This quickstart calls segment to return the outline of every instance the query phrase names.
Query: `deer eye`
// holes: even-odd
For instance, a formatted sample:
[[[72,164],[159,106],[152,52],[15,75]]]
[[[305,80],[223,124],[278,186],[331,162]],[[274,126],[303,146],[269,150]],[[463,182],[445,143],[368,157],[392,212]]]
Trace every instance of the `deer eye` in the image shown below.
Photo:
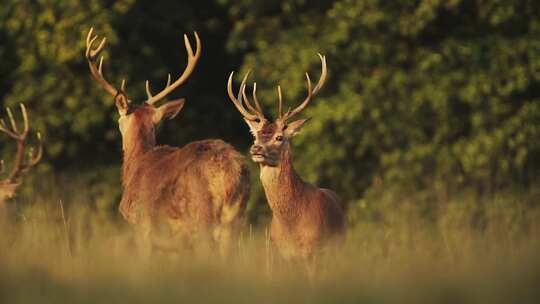
[[[277,136],[276,136],[275,140],[278,141],[283,141],[283,136],[279,135]]]

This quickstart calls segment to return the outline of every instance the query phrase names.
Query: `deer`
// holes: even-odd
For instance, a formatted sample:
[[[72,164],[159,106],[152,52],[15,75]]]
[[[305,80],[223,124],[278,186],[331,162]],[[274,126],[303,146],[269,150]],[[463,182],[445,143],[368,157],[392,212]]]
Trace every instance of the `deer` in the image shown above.
[[[183,244],[184,248],[192,249],[199,245],[208,244],[213,248],[217,246],[222,255],[228,255],[231,247],[239,233],[239,228],[250,190],[250,175],[245,158],[229,144],[219,139],[209,139],[191,142],[182,147],[175,147],[164,145],[156,145],[156,127],[162,120],[175,118],[182,109],[185,102],[184,98],[165,102],[159,106],[155,104],[181,85],[190,77],[201,55],[201,43],[198,35],[195,31],[196,50],[194,54],[188,35],[184,35],[184,42],[187,53],[187,66],[181,74],[172,84],[170,74],[164,89],[153,95],[148,79],[146,83],[147,100],[136,106],[128,97],[125,90],[125,80],[122,80],[120,88],[116,88],[105,79],[102,72],[103,55],[97,60],[107,42],[105,36],[96,47],[95,42],[98,37],[90,28],[86,40],[86,57],[91,74],[95,81],[113,97],[119,114],[118,125],[121,134],[123,151],[122,180],[123,191],[119,207],[119,211],[123,218],[135,228],[135,241],[141,246],[143,255],[148,256],[154,248],[158,249],[169,246],[163,243],[163,239],[172,241],[174,247],[178,248],[178,242]]]
[[[297,134],[309,119],[290,120],[306,108],[325,83],[327,74],[326,58],[319,54],[322,66],[321,78],[313,89],[308,72],[306,74],[308,91],[307,96],[300,105],[283,113],[281,86],[277,86],[278,100],[278,118],[272,121],[268,119],[264,115],[256,94],[257,86],[253,83],[252,97],[254,104],[249,100],[246,94],[246,82],[249,72],[244,76],[237,96],[233,93],[232,82],[234,71],[229,76],[227,90],[230,99],[247,124],[254,138],[254,142],[249,151],[252,160],[260,166],[260,177],[267,201],[272,213],[270,228],[270,239],[283,259],[287,261],[295,260],[306,261],[313,260],[318,253],[334,244],[340,244],[343,240],[345,229],[344,211],[336,193],[328,189],[320,188],[306,182],[299,176],[294,168],[290,144],[291,139]]]
[[[41,137],[40,132],[36,132],[38,141],[37,150],[32,147],[27,150],[27,139],[30,129],[27,111],[25,105],[21,102],[20,107],[22,117],[23,127],[20,131],[10,107],[6,108],[10,126],[7,125],[3,119],[0,119],[0,132],[5,134],[16,142],[16,150],[14,158],[14,163],[10,171],[6,175],[4,179],[0,180],[0,208],[4,207],[6,201],[14,197],[21,183],[21,179],[25,173],[29,171],[40,162],[43,152]],[[3,159],[0,162],[0,174],[6,173]]]

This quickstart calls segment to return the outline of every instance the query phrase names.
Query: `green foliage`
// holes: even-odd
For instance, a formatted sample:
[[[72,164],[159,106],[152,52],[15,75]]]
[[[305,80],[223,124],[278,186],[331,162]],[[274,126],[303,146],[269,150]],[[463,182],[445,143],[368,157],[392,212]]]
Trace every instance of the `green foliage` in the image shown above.
[[[116,123],[116,110],[111,96],[105,93],[90,76],[84,54],[86,32],[93,26],[97,34],[108,39],[105,55],[104,74],[111,83],[119,85],[121,78],[128,80],[127,93],[134,101],[140,103],[147,97],[144,91],[144,80],[152,81],[154,92],[163,87],[168,73],[177,78],[184,69],[186,57],[182,36],[185,32],[193,40],[192,31],[198,30],[203,46],[203,55],[195,73],[184,87],[178,90],[172,97],[187,96],[188,103],[180,118],[165,125],[164,142],[175,140],[176,144],[209,137],[220,137],[237,143],[236,127],[242,124],[231,110],[225,115],[215,109],[229,108],[223,93],[227,73],[236,57],[230,56],[227,60],[223,59],[227,20],[211,1],[202,1],[196,4],[174,3],[167,1],[81,1],[77,0],[59,1],[8,1],[0,9],[0,36],[3,42],[0,48],[3,64],[1,68],[0,98],[5,106],[12,106],[24,101],[28,106],[34,128],[42,131],[46,144],[47,157],[58,168],[80,166],[83,160],[86,165],[118,163],[121,145]],[[232,128],[216,128],[216,125],[230,125]]]
[[[264,5],[254,1],[244,1],[233,6],[230,11],[237,20],[229,47],[246,54],[243,69],[255,68],[255,77],[261,86],[260,93],[268,108],[276,108],[275,86],[280,82],[290,105],[300,102],[305,93],[303,72],[308,70],[314,79],[318,73],[317,51],[327,55],[330,72],[329,82],[305,115],[314,118],[301,137],[296,140],[295,153],[298,165],[309,180],[336,189],[347,201],[359,197],[376,176],[388,184],[407,184],[423,188],[438,182],[451,191],[458,186],[471,186],[481,192],[515,184],[526,185],[539,176],[540,98],[538,93],[540,74],[539,4],[532,1],[391,1],[357,0],[314,5],[305,1],[282,1]]]
[[[116,37],[110,25],[110,17],[113,12],[107,10],[98,2],[70,0],[66,1],[5,1],[2,6],[0,32],[5,38],[3,57],[2,61],[12,63],[2,76],[2,86],[4,90],[0,93],[6,106],[13,106],[21,102],[26,103],[30,111],[32,127],[42,131],[46,144],[47,152],[53,159],[74,158],[86,148],[100,141],[110,145],[117,137],[113,134],[91,132],[95,130],[105,130],[104,126],[110,126],[111,113],[103,109],[110,107],[112,103],[91,81],[87,73],[82,74],[85,64],[83,53],[84,34],[92,24],[103,24],[100,28],[100,32],[108,37],[114,42]]]

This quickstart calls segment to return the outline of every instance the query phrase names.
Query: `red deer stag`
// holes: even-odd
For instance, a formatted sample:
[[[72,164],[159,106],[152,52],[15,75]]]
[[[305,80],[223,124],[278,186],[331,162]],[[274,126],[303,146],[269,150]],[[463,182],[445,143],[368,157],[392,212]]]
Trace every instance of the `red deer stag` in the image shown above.
[[[10,126],[9,128],[3,119],[0,120],[0,132],[3,132],[16,141],[17,150],[14,159],[14,163],[12,168],[4,179],[0,181],[0,207],[3,207],[5,201],[11,198],[15,195],[17,189],[21,183],[20,179],[24,173],[28,171],[38,163],[42,156],[42,146],[40,133],[38,131],[37,136],[39,143],[36,151],[31,148],[26,153],[27,144],[26,142],[29,131],[29,123],[26,108],[21,102],[20,106],[23,120],[23,127],[20,131],[12,112],[8,107],[7,110]],[[4,172],[4,162],[3,159],[0,163],[0,174]]]
[[[114,98],[120,117],[118,121],[123,143],[123,172],[122,176],[123,192],[119,208],[120,212],[127,221],[135,226],[137,241],[142,242],[147,255],[150,241],[158,247],[163,243],[157,239],[170,241],[170,237],[185,242],[187,246],[217,244],[223,253],[227,253],[236,236],[250,190],[248,169],[243,156],[230,145],[221,140],[213,139],[192,142],[181,148],[166,146],[156,146],[155,128],[165,118],[172,119],[179,113],[184,104],[184,99],[167,102],[160,106],[156,106],[157,102],[165,97],[187,80],[193,71],[201,54],[201,42],[196,32],[196,50],[194,54],[188,36],[184,35],[184,41],[188,56],[186,68],[179,78],[171,84],[169,75],[167,84],[161,92],[155,95],[151,93],[148,80],[146,86],[148,98],[142,105],[133,105],[126,94],[124,80],[118,90],[105,79],[102,72],[103,56],[96,65],[97,58],[105,46],[105,38],[94,48],[94,43],[98,37],[93,35],[93,29],[89,30],[86,43],[86,56],[92,76]]]
[[[268,121],[263,114],[256,95],[256,83],[253,84],[253,93],[254,107],[245,94],[247,74],[244,78],[237,97],[234,96],[232,85],[233,72],[230,76],[228,82],[228,95],[248,125],[255,139],[250,151],[252,160],[260,165],[260,176],[267,200],[273,214],[270,234],[272,242],[276,245],[278,251],[285,260],[311,260],[318,251],[331,243],[342,239],[345,229],[344,213],[336,195],[332,190],[318,188],[303,181],[293,167],[289,142],[293,136],[298,133],[308,119],[304,119],[288,122],[291,118],[305,109],[324,84],[327,74],[325,57],[319,54],[322,64],[322,72],[320,80],[313,90],[309,76],[306,72],[308,90],[307,97],[298,107],[283,114],[281,89],[278,85],[279,117],[273,122]]]

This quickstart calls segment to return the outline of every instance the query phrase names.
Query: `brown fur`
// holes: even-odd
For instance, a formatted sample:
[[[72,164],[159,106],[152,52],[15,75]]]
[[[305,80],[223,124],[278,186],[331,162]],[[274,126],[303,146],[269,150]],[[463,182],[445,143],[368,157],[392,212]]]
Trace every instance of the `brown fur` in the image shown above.
[[[153,115],[157,108],[147,105],[135,109],[131,114],[126,115],[120,123],[123,136],[124,156],[122,177],[124,190],[119,208],[120,212],[128,222],[143,228],[142,234],[150,234],[158,231],[181,238],[191,246],[200,241],[216,241],[225,249],[237,233],[238,226],[249,194],[249,173],[243,157],[230,145],[220,140],[205,140],[193,142],[181,148],[166,146],[155,146]]]
[[[0,182],[0,208],[4,206],[5,201],[6,201],[14,196],[20,184],[16,183]]]
[[[87,34],[85,55],[93,78],[114,98],[120,116],[119,123],[124,153],[123,178],[124,191],[119,208],[122,215],[138,229],[136,235],[142,245],[146,245],[150,235],[163,235],[155,232],[165,232],[172,236],[179,236],[192,245],[196,244],[195,237],[200,236],[205,239],[219,240],[221,244],[230,243],[244,209],[249,192],[249,174],[242,156],[229,145],[220,140],[208,140],[191,143],[182,148],[155,145],[155,126],[165,118],[174,118],[184,106],[184,99],[167,102],[158,107],[154,105],[184,83],[192,73],[201,55],[201,41],[195,32],[196,48],[195,54],[187,35],[183,37],[188,55],[186,68],[176,80],[171,83],[170,74],[166,87],[157,94],[152,94],[149,82],[146,83],[147,100],[141,107],[133,106],[125,91],[125,80],[118,90],[104,78],[102,71],[103,57],[97,60],[105,45],[105,38],[96,46],[97,37],[91,28]],[[151,239],[156,242],[157,237]]]
[[[342,239],[345,231],[345,222],[343,210],[335,193],[326,189],[320,189],[303,181],[294,170],[289,149],[289,140],[298,133],[308,119],[303,119],[289,122],[291,118],[300,113],[306,108],[325,83],[327,74],[326,59],[324,55],[318,54],[321,61],[321,76],[317,84],[313,87],[309,76],[306,72],[306,77],[308,92],[307,96],[298,106],[283,113],[282,87],[278,86],[278,117],[274,122],[270,122],[264,115],[256,96],[256,83],[253,84],[253,95],[254,106],[246,95],[246,83],[249,73],[244,76],[238,94],[234,94],[232,87],[233,71],[229,76],[227,90],[230,99],[244,118],[256,140],[250,150],[253,161],[260,164],[261,170],[261,179],[267,199],[273,214],[271,229],[271,237],[284,259],[293,259],[298,258],[311,260],[319,249],[325,247],[334,240]]]
[[[260,176],[268,202],[273,214],[271,225],[271,237],[282,257],[288,260],[295,259],[310,259],[320,250],[335,242],[342,242],[345,230],[345,220],[343,210],[336,194],[332,190],[318,188],[302,180],[296,172],[293,166],[288,141],[298,130],[301,125],[293,123],[289,126],[279,120],[275,123],[262,122],[259,126],[252,122],[248,122],[255,136],[255,143],[251,150],[252,156],[259,155],[253,159],[260,164],[261,169]],[[275,140],[279,136],[283,137],[282,141]]]

